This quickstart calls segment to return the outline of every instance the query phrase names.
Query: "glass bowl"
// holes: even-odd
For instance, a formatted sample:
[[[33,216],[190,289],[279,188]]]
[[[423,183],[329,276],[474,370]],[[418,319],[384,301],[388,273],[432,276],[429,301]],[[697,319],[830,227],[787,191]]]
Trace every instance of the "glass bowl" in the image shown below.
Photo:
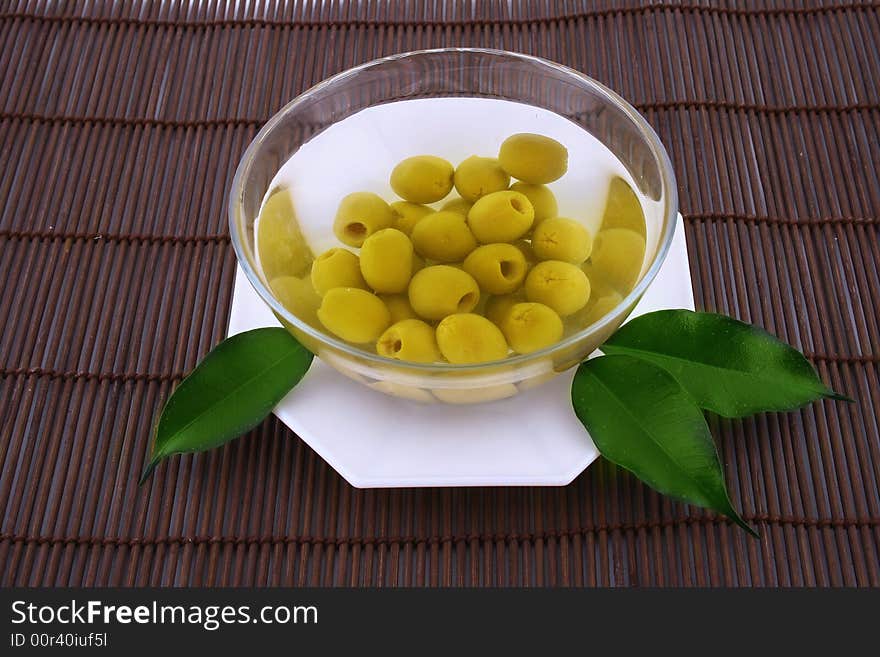
[[[377,391],[423,402],[472,403],[508,397],[539,384],[582,361],[616,331],[653,280],[667,254],[673,236],[678,209],[675,179],[668,156],[653,129],[631,105],[602,85],[575,70],[531,56],[497,50],[452,48],[412,52],[383,58],[349,69],[311,88],[286,105],[266,123],[245,152],[235,174],[229,198],[230,233],[238,260],[251,284],[287,329],[319,358],[347,376]],[[291,313],[275,298],[261,274],[255,250],[254,227],[264,199],[275,176],[286,161],[307,142],[332,125],[371,106],[405,100],[436,97],[493,98],[539,107],[568,119],[598,139],[620,160],[649,206],[644,209],[648,239],[640,280],[616,307],[589,326],[540,351],[490,363],[468,365],[408,363],[390,359],[356,347],[319,330]],[[327,235],[332,235],[333,215],[327,217]]]

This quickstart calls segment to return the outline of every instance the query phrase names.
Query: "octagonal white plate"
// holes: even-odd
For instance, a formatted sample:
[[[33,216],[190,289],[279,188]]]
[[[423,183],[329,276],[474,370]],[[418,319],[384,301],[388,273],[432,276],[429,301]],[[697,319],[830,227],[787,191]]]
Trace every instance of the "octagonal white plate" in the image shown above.
[[[273,412],[351,484],[356,487],[567,485],[599,456],[595,446],[571,409],[569,391],[574,368],[541,386],[508,399],[472,405],[422,404],[388,396],[348,379],[316,358],[305,378],[281,402]],[[694,304],[683,225],[680,217],[668,258],[635,310],[633,316],[664,308],[694,308]],[[255,328],[280,325],[239,269],[236,276],[228,335]]]

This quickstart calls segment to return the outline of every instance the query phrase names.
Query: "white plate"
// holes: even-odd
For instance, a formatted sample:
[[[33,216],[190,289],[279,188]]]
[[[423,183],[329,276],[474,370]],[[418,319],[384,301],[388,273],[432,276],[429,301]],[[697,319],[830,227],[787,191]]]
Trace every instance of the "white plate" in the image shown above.
[[[371,390],[341,375],[316,358],[305,378],[276,407],[274,414],[297,434],[351,484],[359,488],[447,486],[567,485],[599,456],[595,446],[571,409],[569,391],[574,368],[541,386],[510,399],[473,405],[419,404]],[[683,224],[680,217],[667,260],[634,311],[633,316],[665,308],[695,308]],[[228,335],[260,327],[280,325],[239,269],[236,276]]]

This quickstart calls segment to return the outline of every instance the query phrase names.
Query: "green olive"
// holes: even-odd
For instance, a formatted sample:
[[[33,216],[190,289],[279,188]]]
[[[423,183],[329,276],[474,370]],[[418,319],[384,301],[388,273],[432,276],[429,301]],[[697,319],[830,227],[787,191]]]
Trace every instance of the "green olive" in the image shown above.
[[[389,205],[379,196],[370,192],[355,192],[344,197],[340,203],[334,223],[334,232],[338,239],[347,245],[354,247],[360,247],[366,238],[377,231],[394,226],[394,215]]]
[[[396,229],[388,228],[374,233],[364,241],[361,251],[360,261],[361,271],[365,280],[372,289],[379,293],[391,294],[404,292],[407,288],[413,272],[413,246],[409,238],[402,232]]]
[[[318,294],[322,295],[331,289],[339,287],[351,287],[367,289],[367,285],[361,273],[361,265],[359,257],[350,251],[342,248],[332,248],[316,258],[312,265],[311,272],[311,282]]]
[[[514,241],[512,244],[521,251],[526,261],[528,269],[530,268],[538,262],[538,258],[534,251],[531,241],[525,238]]]
[[[539,224],[534,230],[531,242],[535,254],[542,260],[559,260],[576,264],[584,262],[590,255],[592,247],[592,240],[589,233],[581,223],[568,218],[556,217],[547,219]]]
[[[570,334],[575,333],[591,325],[609,313],[616,308],[623,298],[619,293],[613,290],[600,294],[593,288],[589,301],[583,308],[572,315],[565,318],[566,333]]]
[[[388,395],[422,403],[435,403],[436,400],[429,390],[417,386],[404,383],[398,383],[387,379],[365,384],[370,388],[381,392]]]
[[[471,156],[459,164],[454,173],[454,187],[464,201],[474,202],[487,194],[498,191],[506,190],[510,183],[510,177],[501,167],[497,159],[475,156]]]
[[[334,288],[326,293],[317,312],[318,317],[325,328],[336,336],[353,343],[361,344],[375,342],[390,324],[390,314],[381,299],[367,291],[356,288]]]
[[[444,265],[428,266],[414,275],[410,284],[408,294],[411,305],[417,315],[428,320],[438,320],[455,313],[467,313],[474,309],[480,298],[480,291],[478,285],[471,275],[464,271],[455,267]]]
[[[586,311],[582,318],[583,323],[582,327],[586,327],[597,321],[609,313],[620,304],[623,298],[619,293],[613,291],[606,295],[597,296],[595,300],[591,299],[591,302],[587,304],[584,309]]]
[[[425,217],[416,224],[411,237],[416,252],[427,259],[439,262],[458,262],[463,260],[477,245],[475,238],[467,224],[465,217],[457,212],[445,211],[439,211]]]
[[[633,288],[641,271],[645,255],[645,241],[640,234],[631,230],[621,228],[601,229],[596,235],[590,260],[593,269],[619,292],[625,295]]]
[[[620,177],[614,177],[611,181],[602,220],[601,229],[620,228],[632,230],[645,239],[646,235],[646,226],[643,208],[632,188]]]
[[[504,359],[508,353],[508,346],[500,329],[487,319],[479,315],[468,313],[450,315],[441,321],[436,330],[437,343],[442,354],[451,364],[471,364]]]
[[[376,345],[377,353],[383,356],[400,360],[422,363],[428,363],[440,361],[442,356],[437,345],[434,328],[419,319],[407,319],[393,324],[379,338]]]
[[[413,252],[412,261],[412,273],[413,275],[418,271],[422,269],[426,266],[425,260],[420,256],[417,253]]]
[[[534,210],[528,198],[517,192],[507,190],[491,193],[478,200],[468,213],[468,225],[479,243],[512,242],[526,234],[532,225],[534,218]]]
[[[443,402],[450,404],[464,404],[469,405],[494,401],[514,396],[520,391],[513,383],[500,383],[502,384],[483,385],[478,388],[433,388],[431,391],[436,398]]]
[[[477,314],[484,315],[485,317],[485,310],[487,306],[488,302],[492,297],[492,295],[488,293],[481,291],[480,297],[476,305],[470,312]]]
[[[455,198],[448,201],[441,206],[441,211],[449,211],[456,212],[465,216],[467,215],[473,205],[473,203],[461,198]]]
[[[418,317],[411,305],[407,294],[393,294],[389,295],[379,295],[389,312],[392,324],[399,322],[406,319],[417,319]]]
[[[558,212],[558,206],[556,198],[550,188],[544,185],[538,185],[521,182],[517,182],[510,186],[510,190],[518,192],[526,196],[532,204],[534,211],[534,227],[546,219],[557,216]]]
[[[269,284],[269,288],[281,305],[298,318],[317,328],[321,327],[318,317],[317,311],[321,303],[321,298],[312,285],[310,280],[289,276],[274,278]]]
[[[414,226],[425,216],[434,212],[432,208],[421,204],[413,203],[406,201],[397,201],[390,204],[391,209],[394,217],[394,227],[409,236]]]
[[[559,341],[563,335],[563,322],[556,312],[544,304],[531,302],[529,303],[518,303],[512,306],[505,316],[500,328],[512,350],[520,354],[530,353],[552,345]]]
[[[531,270],[526,279],[524,287],[528,300],[546,305],[564,317],[580,310],[588,301],[590,294],[590,283],[583,271],[574,265],[562,261],[548,260],[538,264]]]
[[[503,243],[485,245],[477,248],[468,255],[463,264],[463,269],[474,277],[481,289],[491,294],[499,295],[511,293],[519,287],[524,280],[527,270],[527,265],[523,252],[514,245]]]
[[[405,159],[395,166],[391,174],[390,184],[395,193],[405,200],[415,203],[432,203],[441,200],[447,196],[453,187],[454,168],[449,162],[441,158],[429,155],[420,155]]]
[[[505,171],[520,181],[532,184],[544,184],[552,182],[564,175],[567,169],[568,155],[567,149],[560,143],[546,136],[527,133],[520,133],[508,137],[501,145],[498,158]]]
[[[613,310],[622,301],[623,296],[595,270],[589,261],[580,265],[590,282],[591,291],[588,303],[580,310],[564,319],[567,333],[574,333],[583,329],[600,319]]]
[[[601,272],[598,272],[591,261],[586,261],[580,265],[581,270],[584,272],[590,282],[591,290],[591,302],[594,296],[605,296],[615,291],[614,286],[602,276]]]
[[[299,228],[295,215],[291,196],[288,190],[280,189],[269,197],[260,211],[256,240],[261,268],[266,279],[270,281],[276,278],[290,276],[301,277],[308,273],[314,258],[313,254]]]
[[[521,289],[511,294],[490,297],[485,308],[485,316],[496,325],[500,327],[505,319],[506,315],[514,305],[526,301],[525,292]]]

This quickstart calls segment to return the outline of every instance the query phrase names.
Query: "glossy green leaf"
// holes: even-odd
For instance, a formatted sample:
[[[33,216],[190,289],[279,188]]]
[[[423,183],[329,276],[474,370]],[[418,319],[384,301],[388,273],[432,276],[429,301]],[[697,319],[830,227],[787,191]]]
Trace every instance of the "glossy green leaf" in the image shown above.
[[[310,366],[313,355],[283,328],[261,328],[238,334],[223,341],[202,360],[193,372],[180,383],[164,406],[156,430],[151,460],[140,480],[145,481],[159,462],[170,455],[202,451],[217,447],[242,434],[259,424],[288,392],[300,381]]]
[[[703,414],[688,394],[668,372],[652,363],[625,355],[596,357],[580,365],[573,380],[571,392],[573,407],[577,416],[589,432],[600,453],[606,458],[631,472],[648,485],[660,492],[722,513],[755,536],[755,531],[743,521],[730,502],[717,452]]]
[[[763,330],[723,315],[685,310],[662,310],[638,317],[626,324],[603,345],[602,350],[607,354],[626,354],[655,363],[670,372],[691,395],[700,407],[726,417],[741,417],[760,412],[791,410],[823,397],[848,399],[830,390],[819,378],[814,369],[802,354]]]

